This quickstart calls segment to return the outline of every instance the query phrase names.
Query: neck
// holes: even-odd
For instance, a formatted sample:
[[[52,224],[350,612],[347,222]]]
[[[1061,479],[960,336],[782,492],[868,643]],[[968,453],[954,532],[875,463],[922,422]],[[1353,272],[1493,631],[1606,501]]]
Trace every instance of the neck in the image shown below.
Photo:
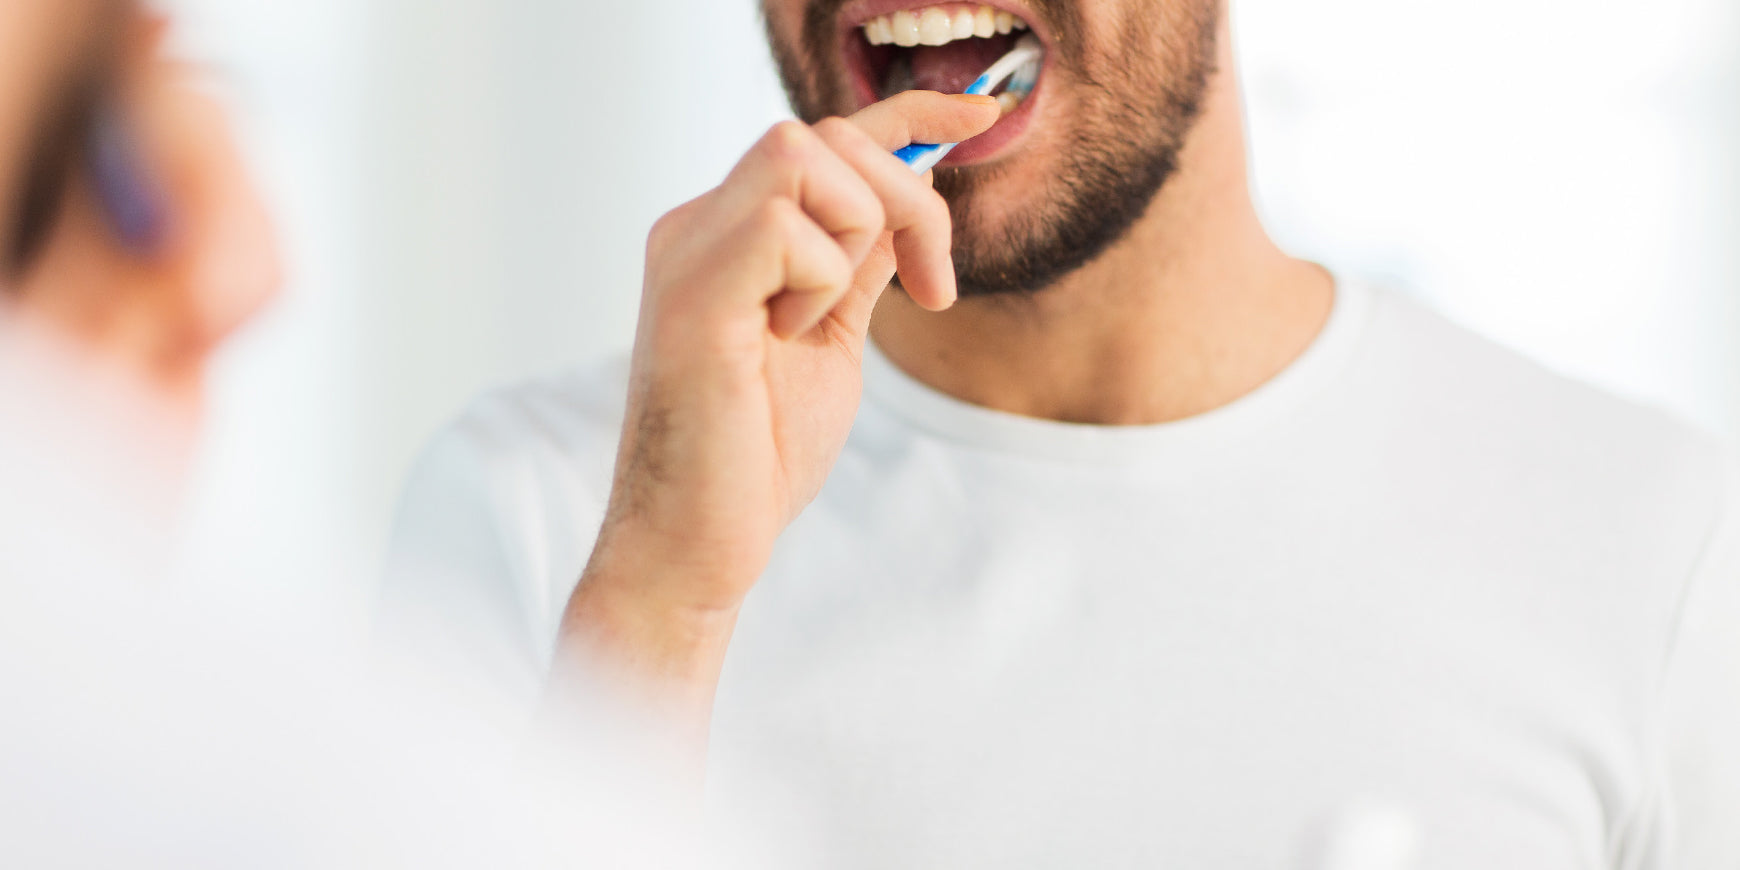
[[[1032,296],[967,298],[940,315],[923,311],[901,293],[885,293],[875,313],[871,334],[879,347],[899,368],[937,390],[974,404],[1031,417],[1107,425],[1155,424],[1191,417],[1235,401],[1280,373],[1308,347],[1327,320],[1333,297],[1332,279],[1322,268],[1289,257],[1271,242],[1257,217],[1249,193],[1242,111],[1227,26],[1222,24],[1219,64],[1198,122],[1180,156],[1180,168],[1128,235],[1097,259],[1056,284]]]

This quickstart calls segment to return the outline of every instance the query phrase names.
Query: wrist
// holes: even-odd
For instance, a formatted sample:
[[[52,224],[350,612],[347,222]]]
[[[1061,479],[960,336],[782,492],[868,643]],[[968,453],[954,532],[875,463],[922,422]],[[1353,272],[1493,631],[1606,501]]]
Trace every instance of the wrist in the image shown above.
[[[563,649],[651,678],[683,682],[715,680],[734,629],[742,598],[734,589],[747,588],[709,574],[708,569],[672,555],[681,552],[672,548],[653,546],[618,529],[604,533],[565,611],[559,641]]]
[[[689,657],[702,656],[725,645],[735,627],[739,606],[702,604],[671,597],[657,589],[664,584],[641,572],[623,573],[613,567],[597,566],[589,567],[575,590],[564,618],[564,634],[575,633],[606,639],[615,637],[667,649],[671,654]]]
[[[707,608],[678,604],[646,593],[644,569],[628,570],[621,564],[594,556],[564,613],[545,699],[546,717],[565,734],[578,734],[581,745],[600,739],[605,747],[644,752],[649,764],[675,764],[678,777],[704,776],[708,725],[714,696],[737,617],[737,608]]]
[[[771,539],[762,544],[763,536],[742,531],[705,535],[670,529],[669,525],[615,510],[600,531],[582,581],[592,585],[600,592],[644,610],[664,612],[679,618],[709,619],[720,614],[734,614],[766,567],[772,548]]]

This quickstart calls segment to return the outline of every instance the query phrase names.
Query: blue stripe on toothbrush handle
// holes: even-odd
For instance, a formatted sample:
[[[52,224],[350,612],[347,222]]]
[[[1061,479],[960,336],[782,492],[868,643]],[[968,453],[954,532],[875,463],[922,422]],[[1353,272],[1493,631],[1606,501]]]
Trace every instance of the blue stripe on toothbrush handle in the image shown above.
[[[918,144],[914,143],[894,152],[894,156],[910,165],[942,147],[938,144]]]
[[[944,144],[924,144],[909,146],[896,153],[915,173],[922,175],[932,169],[957,146],[954,142]]]
[[[956,143],[929,144],[925,143],[915,143],[895,151],[894,155],[921,174],[931,169],[954,148]],[[988,76],[980,75],[963,93],[975,95],[983,95],[992,87]]]

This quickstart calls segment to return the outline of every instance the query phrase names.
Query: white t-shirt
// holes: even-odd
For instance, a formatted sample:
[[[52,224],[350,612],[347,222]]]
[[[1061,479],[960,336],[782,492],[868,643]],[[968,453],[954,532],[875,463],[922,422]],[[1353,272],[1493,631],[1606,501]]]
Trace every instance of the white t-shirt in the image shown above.
[[[1740,868],[1740,518],[1725,450],[1670,419],[1552,374],[1393,294],[1343,281],[1330,322],[1313,346],[1280,377],[1227,407],[1177,423],[1103,428],[1016,417],[958,402],[911,379],[871,349],[865,399],[845,451],[819,497],[789,530],[744,609],[717,696],[709,785],[720,802],[757,808],[794,865],[838,867],[1353,867],[1387,849],[1426,868]],[[482,398],[432,445],[410,481],[394,542],[386,609],[394,623],[433,635],[479,673],[536,697],[563,608],[585,564],[607,497],[626,384],[623,365],[523,385]],[[499,631],[462,634],[443,628],[482,617]]]

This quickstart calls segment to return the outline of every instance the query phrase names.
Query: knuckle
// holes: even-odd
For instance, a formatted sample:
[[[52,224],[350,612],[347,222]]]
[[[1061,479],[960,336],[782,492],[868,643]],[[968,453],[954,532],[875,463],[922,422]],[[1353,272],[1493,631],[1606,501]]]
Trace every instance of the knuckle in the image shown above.
[[[807,220],[794,204],[783,198],[774,198],[760,205],[751,217],[745,235],[739,244],[737,256],[745,257],[747,262],[753,262],[756,273],[778,271],[790,253],[803,247],[804,232],[801,223]]]
[[[855,125],[843,118],[835,116],[823,119],[814,126],[814,132],[826,140],[833,141],[847,138],[859,130]]]
[[[830,273],[832,286],[842,289],[850,285],[855,275],[855,269],[853,263],[845,251],[836,244],[828,247],[830,262],[828,268]]]
[[[703,198],[699,198],[682,204],[660,216],[652,225],[647,235],[647,247],[649,252],[660,251],[683,238],[691,221],[691,215],[699,209]]]
[[[843,248],[849,248],[865,254],[887,226],[886,219],[878,213],[873,215],[867,208],[858,219],[854,220],[851,225],[842,227],[836,231],[835,236]]]
[[[813,131],[799,121],[787,120],[775,124],[762,139],[761,147],[765,155],[777,163],[785,163],[799,161],[807,151]]]
[[[866,196],[861,210],[864,224],[860,229],[872,233],[877,233],[887,226],[888,220],[887,210],[880,198],[871,190]]]
[[[657,252],[667,247],[672,239],[679,234],[676,225],[681,220],[677,212],[673,211],[663,215],[656,220],[650,229],[647,238],[647,248],[649,252]]]
[[[837,296],[849,287],[854,275],[850,262],[836,247],[831,247],[810,252],[806,257],[806,263],[803,268],[806,278],[803,292],[816,293],[825,296]]]
[[[897,94],[889,100],[890,104],[903,109],[911,108],[916,104],[928,101],[936,96],[935,92],[917,89],[912,89]]]

